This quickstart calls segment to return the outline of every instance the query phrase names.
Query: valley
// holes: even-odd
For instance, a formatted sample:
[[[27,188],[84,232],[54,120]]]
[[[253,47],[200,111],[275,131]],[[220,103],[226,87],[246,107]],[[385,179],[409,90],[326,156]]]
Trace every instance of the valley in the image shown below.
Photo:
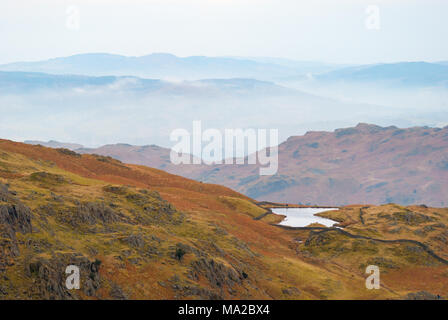
[[[157,146],[134,146],[126,144],[113,144],[95,148],[77,149],[81,153],[93,153],[113,157],[125,162],[149,166],[199,181],[224,185],[257,200],[309,205],[332,206],[347,205],[359,203],[371,203],[378,204],[397,203],[402,205],[421,204],[438,207],[446,207],[448,195],[448,126],[441,128],[422,127],[400,128],[395,126],[383,127],[371,124],[361,123],[354,127],[341,128],[332,132],[324,131],[310,131],[304,135],[292,136],[278,146],[278,172],[271,176],[259,176],[259,165],[238,165],[173,165],[170,160],[170,149]]]
[[[140,307],[146,317],[181,319],[287,318],[304,316],[307,306],[313,315],[327,310],[344,317],[362,304],[363,311],[391,315],[387,307],[396,307],[401,318],[405,311],[435,313],[441,302],[424,309],[419,303],[402,304],[399,300],[448,300],[448,41],[447,0],[413,1],[219,1],[145,1],[17,0],[0,2],[0,181],[0,299],[3,316],[9,306],[15,318],[23,311],[60,316],[69,312],[101,318],[108,312],[127,318]],[[323,300],[347,300],[329,309]]]
[[[82,155],[67,149],[52,149],[0,139],[0,223],[1,237],[0,266],[3,275],[0,281],[0,295],[2,299],[313,299],[401,299],[415,296],[448,295],[447,240],[448,210],[414,206],[406,207],[395,205],[373,206],[346,206],[337,211],[329,211],[319,214],[338,222],[343,229],[343,233],[321,226],[299,229],[276,226],[283,218],[270,213],[268,205],[261,205],[250,198],[225,187],[191,180],[139,165],[127,164],[109,157],[88,154]],[[368,290],[365,286],[365,266],[373,262],[381,268],[382,286],[381,290]],[[80,265],[81,290],[68,290],[65,286],[65,266],[71,264]]]

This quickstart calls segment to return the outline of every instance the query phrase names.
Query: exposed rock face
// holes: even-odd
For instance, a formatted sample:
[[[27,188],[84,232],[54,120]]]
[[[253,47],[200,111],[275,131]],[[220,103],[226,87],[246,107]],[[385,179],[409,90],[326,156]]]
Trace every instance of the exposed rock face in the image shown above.
[[[78,205],[76,209],[72,212],[65,214],[61,219],[72,226],[89,225],[94,225],[98,223],[109,223],[116,222],[120,220],[120,215],[115,211],[111,208],[103,203],[87,202]]]
[[[160,200],[155,203],[150,201],[148,201],[140,206],[142,206],[144,211],[137,211],[134,218],[137,223],[146,225],[153,224],[162,224],[166,223],[175,224],[180,224],[183,220],[183,215],[175,215],[176,209],[168,202],[164,200]]]
[[[423,214],[417,213],[411,211],[408,211],[404,212],[397,212],[392,215],[392,220],[397,220],[405,222],[408,225],[419,225],[417,224],[433,221],[433,218]]]
[[[98,222],[109,223],[115,222],[119,220],[119,215],[113,210],[109,207],[102,203],[97,203],[87,202],[89,203],[81,204],[78,208],[78,217],[82,223],[95,224]]]
[[[78,290],[68,290],[65,284],[68,276],[65,272],[67,266],[72,265],[79,267],[80,271],[80,291],[87,296],[95,296],[97,290],[100,286],[100,282],[99,269],[101,262],[97,260],[92,261],[80,254],[56,254],[50,259],[40,257],[34,258],[26,264],[26,275],[34,280],[34,284],[29,293],[30,297],[37,296],[41,299],[49,299],[53,300],[68,299],[76,299],[80,298]]]
[[[12,265],[14,264],[13,257],[20,255],[16,237],[16,231],[24,234],[32,232],[31,218],[32,216],[30,209],[19,201],[13,198],[13,197],[9,192],[7,186],[0,184],[0,200],[6,204],[0,204],[0,270],[3,270],[5,266]]]
[[[8,195],[8,186],[0,183],[0,201],[7,201]]]
[[[177,244],[176,248],[187,253],[191,253],[200,258],[193,261],[190,265],[190,270],[187,277],[197,283],[193,284],[190,280],[186,283],[181,281],[176,275],[168,281],[172,284],[172,288],[177,291],[177,298],[185,298],[198,297],[201,299],[222,300],[227,294],[234,295],[237,291],[236,286],[240,286],[244,285],[243,281],[249,278],[247,273],[234,266],[229,267],[207,256],[207,254],[187,245],[181,244]],[[211,288],[196,285],[202,280],[206,280]],[[166,287],[168,284],[160,282],[159,285]]]
[[[333,238],[329,233],[315,232],[311,232],[305,243],[305,246],[321,246],[327,244],[331,242]]]
[[[143,236],[139,234],[133,234],[123,239],[122,241],[126,243],[132,247],[137,248],[142,248],[145,244],[145,242]]]
[[[231,288],[236,284],[240,284],[245,277],[241,274],[240,274],[232,268],[228,267],[223,264],[211,259],[202,258],[193,262],[191,271],[194,279],[199,279],[200,276],[204,276],[208,280],[210,284],[216,288],[221,288],[225,286]]]
[[[16,232],[27,233],[32,231],[31,220],[31,213],[30,209],[21,203],[9,205],[0,205],[0,225],[6,225],[12,232]]]
[[[151,258],[160,255],[159,247],[160,247],[161,240],[156,237],[150,237],[137,233],[125,237],[121,239],[121,242],[129,246],[135,252],[137,252],[140,257]],[[134,261],[137,262],[139,261]]]

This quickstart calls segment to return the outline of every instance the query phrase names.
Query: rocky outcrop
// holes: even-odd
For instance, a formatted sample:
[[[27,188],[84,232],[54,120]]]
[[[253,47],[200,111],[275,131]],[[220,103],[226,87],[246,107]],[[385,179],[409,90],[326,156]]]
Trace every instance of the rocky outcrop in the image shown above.
[[[177,210],[170,203],[164,200],[158,200],[156,201],[149,201],[142,205],[143,210],[135,211],[135,219],[136,223],[141,224],[147,225],[156,224],[165,224],[167,223],[175,225],[180,224],[183,220],[183,214],[177,214],[176,216]]]
[[[5,267],[15,264],[13,258],[19,255],[20,253],[16,237],[16,233],[19,232],[24,234],[32,232],[32,226],[31,221],[32,217],[31,210],[16,199],[13,196],[9,191],[7,185],[0,185],[0,201],[4,202],[0,206],[0,270],[4,270]]]
[[[114,210],[110,207],[103,203],[89,202],[78,204],[77,208],[72,212],[64,215],[61,219],[65,222],[69,224],[74,227],[82,225],[94,225],[98,223],[106,224],[120,221],[121,217],[119,213]]]
[[[53,255],[51,259],[40,257],[34,257],[25,264],[25,272],[28,277],[33,279],[34,284],[27,293],[30,298],[37,297],[40,299],[60,300],[64,299],[77,299],[81,298],[81,293],[87,296],[96,296],[101,283],[99,272],[101,262],[98,260],[92,261],[80,254],[72,253],[74,254],[61,254]],[[68,265],[73,265],[79,267],[80,271],[80,290],[73,289],[69,290],[66,286],[66,280],[68,276],[65,272]]]
[[[0,183],[0,201],[7,201],[8,197],[8,192],[9,194],[8,187],[9,186]]]
[[[414,226],[418,225],[422,223],[429,222],[435,220],[431,217],[420,213],[413,212],[408,210],[404,212],[397,212],[393,213],[390,219],[390,220],[404,222],[405,224]]]
[[[214,260],[215,259],[200,258],[200,259],[193,261],[191,265],[191,275],[193,279],[198,280],[202,276],[206,278],[212,287],[217,288],[222,288],[224,287],[231,288],[235,285],[241,284],[243,280],[247,278],[247,274],[242,271],[237,272],[234,268],[226,266],[223,264]]]
[[[333,239],[333,237],[328,233],[326,233],[311,231],[306,241],[305,242],[305,246],[321,246],[330,243]]]
[[[145,246],[145,241],[142,235],[140,234],[132,234],[122,239],[123,242],[134,248],[141,248]]]
[[[158,238],[154,236],[149,237],[139,233],[135,233],[124,237],[119,240],[128,246],[131,250],[124,251],[129,254],[133,251],[137,253],[142,258],[151,258],[155,257],[160,256],[161,252],[160,251],[160,245],[162,241]],[[140,259],[133,259],[129,260],[127,260],[131,262],[134,260],[134,262],[138,263]],[[126,257],[122,257],[123,260]]]
[[[16,232],[27,233],[32,231],[31,218],[31,213],[30,209],[26,206],[18,202],[19,203],[13,204],[0,205],[0,225],[4,225],[12,232]]]
[[[4,230],[0,226],[0,270],[1,272],[5,271],[6,267],[14,265],[14,257],[18,256],[19,254],[19,249],[15,240],[15,238],[13,239],[5,237]]]

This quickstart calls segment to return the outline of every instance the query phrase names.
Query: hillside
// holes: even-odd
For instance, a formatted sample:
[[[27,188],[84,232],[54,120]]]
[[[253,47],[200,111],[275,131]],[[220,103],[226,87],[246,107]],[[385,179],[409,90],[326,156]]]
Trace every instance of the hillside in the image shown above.
[[[332,132],[310,132],[302,136],[292,137],[279,146],[279,169],[277,175],[269,177],[256,177],[247,169],[246,175],[229,167],[223,168],[224,172],[215,175],[218,179],[211,177],[206,181],[227,185],[252,197],[271,201],[313,203],[324,205],[343,205],[355,203],[398,203],[404,205],[425,203],[432,206],[443,207],[447,205],[448,187],[447,153],[448,149],[448,126],[443,129],[422,127],[403,129],[395,127],[382,127],[365,124],[360,124],[355,127],[336,130]],[[237,183],[220,181],[219,175],[230,177],[239,176]],[[243,184],[242,179],[249,182]]]
[[[284,227],[285,231],[294,236],[297,242],[295,249],[299,256],[316,261],[332,261],[345,270],[348,275],[360,268],[365,268],[369,265],[374,265],[379,267],[381,274],[381,284],[386,283],[385,287],[392,292],[399,286],[403,288],[418,288],[418,293],[409,293],[404,298],[413,300],[424,299],[439,299],[448,288],[447,274],[448,268],[448,238],[447,217],[448,209],[436,209],[423,206],[411,206],[405,207],[392,204],[379,206],[363,205],[352,205],[341,208],[337,211],[327,211],[317,215],[338,221],[337,228],[325,228],[317,226],[311,226],[304,228],[294,228]],[[417,266],[409,268],[409,263]],[[430,292],[439,294],[427,294]],[[438,279],[437,285],[434,280]]]
[[[279,170],[275,176],[259,176],[257,165],[219,165],[215,166],[199,165],[187,165],[175,166],[170,163],[168,149],[157,147],[137,147],[126,145],[110,145],[95,149],[81,150],[85,152],[111,156],[126,162],[142,164],[201,181],[224,185],[255,199],[280,202],[326,205],[344,205],[356,203],[366,203],[383,204],[392,202],[404,205],[425,203],[432,206],[443,207],[448,205],[448,127],[442,128],[417,127],[404,129],[364,124],[355,127],[340,129],[330,132],[309,132],[302,136],[291,137],[279,145]]]
[[[380,244],[388,259],[391,253],[398,269],[426,275],[425,284],[410,281],[400,282],[392,275],[384,283],[383,290],[365,290],[363,263],[376,255],[371,243],[356,243],[357,249],[364,251],[360,261],[347,260],[343,267],[332,257],[303,252],[295,230],[287,230],[271,225],[271,214],[260,220],[254,219],[267,211],[245,196],[224,187],[193,181],[158,170],[136,165],[128,165],[104,156],[78,154],[66,149],[53,149],[0,140],[0,227],[1,235],[0,266],[3,276],[0,280],[0,298],[5,299],[109,299],[185,299],[189,298],[224,299],[348,299],[401,298],[412,292],[423,291],[447,295],[448,289],[441,285],[440,277],[448,276],[446,265],[423,252],[398,244]],[[79,265],[81,269],[81,290],[69,292],[65,287],[65,266],[69,264]],[[448,211],[427,209],[437,232],[445,228]],[[445,249],[433,246],[434,254],[446,257]],[[408,220],[395,220],[396,228]],[[377,207],[386,213],[392,209]],[[388,246],[395,247],[396,251],[389,251]]]

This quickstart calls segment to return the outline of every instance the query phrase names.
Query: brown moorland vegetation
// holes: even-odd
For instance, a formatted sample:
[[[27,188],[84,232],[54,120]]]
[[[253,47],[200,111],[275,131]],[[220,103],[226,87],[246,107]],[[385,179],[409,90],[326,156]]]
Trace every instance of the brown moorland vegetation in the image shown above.
[[[9,299],[243,299],[399,299],[418,290],[448,296],[448,267],[423,250],[408,248],[409,243],[384,243],[363,239],[355,239],[331,230],[323,233],[307,230],[284,229],[274,225],[271,214],[256,220],[266,210],[251,199],[225,187],[198,182],[139,165],[129,165],[108,157],[95,155],[81,155],[65,149],[52,149],[0,139],[0,299]],[[369,207],[363,215],[364,225],[359,225],[357,207],[341,209],[334,219],[345,225],[348,233],[380,238],[387,234],[394,240],[394,228],[406,227],[399,236],[424,242],[438,256],[447,258],[445,236],[448,212],[444,209],[389,207]],[[366,290],[363,266],[371,262],[381,263],[385,269],[381,290]],[[81,290],[68,290],[65,286],[65,267],[70,264],[79,265],[81,272]],[[418,231],[422,226],[426,234],[423,239]],[[381,222],[381,228],[375,228],[376,219]]]

